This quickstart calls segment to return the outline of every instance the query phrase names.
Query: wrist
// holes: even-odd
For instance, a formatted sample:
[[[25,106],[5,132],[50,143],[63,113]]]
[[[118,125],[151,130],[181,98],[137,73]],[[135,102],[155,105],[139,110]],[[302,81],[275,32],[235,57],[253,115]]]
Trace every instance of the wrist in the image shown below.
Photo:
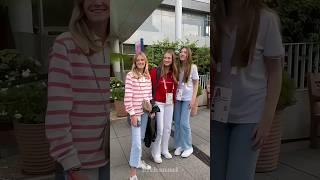
[[[76,172],[78,172],[82,169],[81,168],[79,165],[78,167],[74,167],[68,170],[68,173],[72,174]]]
[[[75,166],[77,167],[73,167],[67,171],[73,172],[82,170],[81,169],[81,166]]]

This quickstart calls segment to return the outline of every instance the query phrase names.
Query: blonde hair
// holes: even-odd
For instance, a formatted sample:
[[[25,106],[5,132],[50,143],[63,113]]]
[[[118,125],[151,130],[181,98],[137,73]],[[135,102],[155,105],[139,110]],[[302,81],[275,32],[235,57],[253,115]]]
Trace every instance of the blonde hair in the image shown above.
[[[84,0],[74,0],[74,6],[69,24],[69,28],[70,32],[71,33],[73,38],[76,43],[81,49],[83,51],[87,54],[89,54],[89,51],[92,50],[96,52],[102,50],[103,46],[98,44],[95,37],[94,33],[89,28],[87,23],[87,19],[83,8]],[[108,20],[107,32],[106,33],[108,37],[109,32],[109,28],[110,20]]]
[[[173,79],[175,83],[178,83],[179,79],[179,75],[178,70],[176,63],[176,59],[175,52],[173,50],[169,49],[164,53],[164,55],[166,54],[170,54],[172,58],[172,62],[170,66],[170,70],[172,71]],[[165,79],[168,72],[165,72],[164,68],[164,64],[162,60],[161,65],[161,77],[165,77]]]
[[[192,63],[192,52],[190,48],[188,47],[183,47],[180,49],[180,53],[183,49],[186,49],[187,53],[187,60],[184,65],[184,69],[183,69],[184,71],[183,82],[186,83],[188,82],[190,76]],[[179,58],[178,64],[179,68],[178,69],[179,75],[182,70],[182,64],[180,59]]]
[[[139,52],[134,55],[133,60],[131,71],[133,73],[133,77],[137,79],[138,79],[144,76],[144,77],[149,78],[150,78],[148,67],[148,60],[146,56],[143,52]],[[145,61],[145,66],[142,74],[138,72],[138,67],[137,69],[136,63],[137,61],[139,56],[141,56]]]
[[[260,19],[260,15],[263,8],[265,7],[262,0],[241,0],[241,4],[242,12],[239,16],[240,21],[237,25],[237,29],[236,40],[234,50],[232,56],[232,65],[239,67],[246,67],[249,63],[253,61],[258,33],[259,29]],[[221,61],[222,41],[222,35],[223,31],[222,26],[225,21],[226,17],[230,15],[229,12],[230,6],[233,2],[226,4],[226,1],[222,0],[217,1],[216,13],[215,30],[213,46],[214,48],[214,57],[215,61],[219,62]]]

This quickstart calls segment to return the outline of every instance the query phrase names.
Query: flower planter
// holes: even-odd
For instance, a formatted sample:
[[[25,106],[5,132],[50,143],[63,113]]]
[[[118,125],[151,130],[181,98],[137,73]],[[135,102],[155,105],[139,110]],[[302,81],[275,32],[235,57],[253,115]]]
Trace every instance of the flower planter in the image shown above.
[[[52,173],[55,169],[55,161],[50,157],[49,152],[49,145],[45,133],[45,123],[39,124],[23,124],[16,122],[14,124],[15,133],[18,146],[21,157],[21,168],[23,173],[31,175],[39,175],[48,174]]]
[[[120,117],[126,117],[128,113],[127,113],[125,109],[124,102],[122,101],[115,100],[114,103],[115,108],[117,116]]]
[[[256,167],[256,172],[269,172],[275,170],[278,166],[280,150],[281,142],[281,118],[282,112],[276,112],[276,114],[272,123],[268,136],[265,140],[262,148],[259,155]]]

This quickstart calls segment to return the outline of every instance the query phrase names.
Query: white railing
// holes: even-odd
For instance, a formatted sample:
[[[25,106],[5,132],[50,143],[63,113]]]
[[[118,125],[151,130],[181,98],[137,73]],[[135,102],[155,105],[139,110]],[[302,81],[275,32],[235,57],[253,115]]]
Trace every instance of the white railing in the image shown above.
[[[203,88],[201,89],[206,89],[206,85],[210,77],[210,74],[205,74],[207,75],[199,75],[200,80],[199,78],[199,85]]]
[[[294,81],[297,89],[306,89],[307,87],[307,74],[311,72],[314,73],[318,73],[320,64],[319,65],[320,49],[320,43],[286,43],[288,44],[284,44],[285,50],[285,71],[287,71],[290,76]]]

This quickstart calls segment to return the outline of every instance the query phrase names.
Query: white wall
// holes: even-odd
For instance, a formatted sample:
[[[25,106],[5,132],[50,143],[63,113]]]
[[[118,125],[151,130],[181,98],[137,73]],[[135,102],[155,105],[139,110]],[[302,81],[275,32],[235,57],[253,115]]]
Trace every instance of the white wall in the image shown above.
[[[174,37],[169,37],[164,35],[166,34],[159,32],[151,32],[138,30],[124,43],[127,44],[134,44],[142,38],[144,39],[144,44],[147,45],[151,45],[157,42],[157,41],[161,41],[165,39],[169,39],[168,40],[173,42],[175,41]],[[186,37],[182,37],[182,41],[186,41],[187,39],[191,42],[193,42],[197,41],[197,43],[196,43],[198,47],[210,47],[210,37],[199,37],[190,36]]]
[[[310,115],[309,111],[310,107],[309,102],[308,91],[306,90],[298,90],[296,93],[297,103],[293,106],[289,107],[285,110],[283,114],[282,129],[282,138],[285,139],[295,139],[309,137],[310,127]],[[319,134],[320,132],[320,127],[319,129]]]

